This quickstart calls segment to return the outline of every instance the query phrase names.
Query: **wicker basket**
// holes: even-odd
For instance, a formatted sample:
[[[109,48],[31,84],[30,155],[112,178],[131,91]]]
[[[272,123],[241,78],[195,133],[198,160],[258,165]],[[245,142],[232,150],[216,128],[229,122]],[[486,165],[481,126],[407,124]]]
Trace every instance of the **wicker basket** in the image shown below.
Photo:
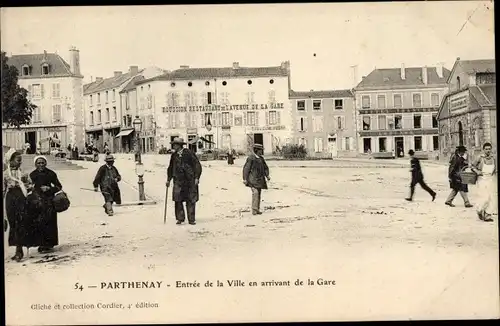
[[[461,171],[460,174],[462,181],[463,184],[476,184],[477,180],[477,174],[471,171]]]

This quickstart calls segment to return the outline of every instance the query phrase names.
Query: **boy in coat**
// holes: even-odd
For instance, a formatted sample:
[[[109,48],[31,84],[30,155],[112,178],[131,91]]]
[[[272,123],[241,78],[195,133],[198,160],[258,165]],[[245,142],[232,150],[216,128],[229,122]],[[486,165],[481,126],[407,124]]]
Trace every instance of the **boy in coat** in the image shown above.
[[[408,201],[412,201],[415,190],[415,186],[418,184],[426,191],[431,195],[433,202],[436,197],[436,193],[424,182],[424,178],[422,170],[419,159],[415,157],[415,153],[413,150],[409,150],[408,154],[410,155],[411,173],[410,196],[404,199]]]
[[[166,186],[169,187],[172,179],[174,180],[172,195],[175,206],[176,225],[179,225],[185,221],[185,212],[183,202],[186,202],[186,208],[188,221],[190,225],[195,225],[195,213],[196,203],[199,199],[199,181],[202,171],[202,167],[198,159],[194,153],[188,149],[183,147],[186,144],[182,138],[177,137],[171,142],[174,152],[171,154],[170,163],[167,170],[167,179]]]
[[[243,168],[243,183],[252,190],[252,215],[259,215],[263,213],[260,211],[261,195],[262,189],[267,189],[267,183],[270,179],[269,174],[269,169],[263,157],[263,146],[259,144],[255,144],[253,147],[253,153],[249,155]]]
[[[114,212],[112,206],[113,202],[117,204],[121,204],[121,193],[118,184],[121,180],[121,176],[118,171],[114,164],[114,157],[110,154],[105,157],[105,164],[100,167],[93,182],[94,189],[97,193],[99,187],[106,203],[103,206],[105,211],[108,216],[112,216]]]
[[[449,183],[450,181],[450,187],[452,190],[445,203],[447,205],[451,207],[456,206],[452,202],[459,192],[462,197],[466,208],[474,207],[470,203],[467,195],[468,191],[468,187],[467,184],[463,184],[461,179],[460,172],[467,168],[468,163],[465,157],[467,149],[463,146],[458,146],[456,152],[452,157],[450,161],[448,173]]]

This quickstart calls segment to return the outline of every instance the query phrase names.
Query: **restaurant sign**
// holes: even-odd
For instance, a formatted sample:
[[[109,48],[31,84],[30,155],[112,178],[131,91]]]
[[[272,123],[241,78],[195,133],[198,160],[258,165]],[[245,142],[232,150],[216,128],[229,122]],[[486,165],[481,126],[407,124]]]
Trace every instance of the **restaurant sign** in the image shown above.
[[[250,104],[238,105],[215,105],[193,106],[167,106],[162,108],[162,112],[206,112],[219,111],[242,110],[254,110],[277,109],[284,109],[284,103],[270,103],[268,104]]]
[[[251,131],[265,131],[280,130],[284,130],[287,128],[283,125],[278,125],[280,126],[275,126],[257,127],[252,127]]]
[[[450,111],[460,111],[466,109],[469,105],[469,96],[468,91],[464,92],[463,92],[450,96]]]

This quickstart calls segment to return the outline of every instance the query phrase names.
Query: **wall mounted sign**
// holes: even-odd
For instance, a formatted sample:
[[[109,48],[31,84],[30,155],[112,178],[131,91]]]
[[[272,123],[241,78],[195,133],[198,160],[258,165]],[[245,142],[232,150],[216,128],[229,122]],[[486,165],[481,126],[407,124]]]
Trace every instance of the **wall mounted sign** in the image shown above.
[[[284,103],[271,103],[269,104],[255,104],[247,105],[249,104],[239,105],[215,105],[193,106],[168,106],[162,107],[162,112],[192,112],[215,111],[219,111],[242,110],[254,110],[277,109],[284,109]]]
[[[462,110],[467,108],[469,104],[469,96],[468,91],[464,92],[463,92],[450,96],[450,111],[457,111]]]
[[[257,127],[252,127],[251,130],[254,131],[265,131],[280,130],[284,130],[287,128],[283,125],[279,125],[281,126],[275,126]]]

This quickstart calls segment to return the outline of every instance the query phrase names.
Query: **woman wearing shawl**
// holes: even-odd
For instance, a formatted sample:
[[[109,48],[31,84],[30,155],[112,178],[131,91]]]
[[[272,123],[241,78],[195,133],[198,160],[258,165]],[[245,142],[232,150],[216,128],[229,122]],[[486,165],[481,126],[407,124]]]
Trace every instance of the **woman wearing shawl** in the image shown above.
[[[30,173],[30,178],[34,185],[34,192],[37,192],[41,199],[41,203],[40,207],[32,212],[33,215],[37,216],[36,220],[39,221],[38,230],[40,234],[40,245],[38,250],[41,254],[52,250],[54,246],[58,245],[58,236],[57,213],[54,208],[53,199],[55,194],[63,188],[55,172],[47,168],[47,160],[45,156],[37,156],[34,160],[36,168],[33,172]]]
[[[8,239],[9,246],[16,246],[16,251],[12,259],[18,262],[24,257],[23,246],[32,247],[37,245],[36,234],[32,216],[28,212],[28,196],[32,189],[32,182],[29,176],[23,173],[20,168],[22,163],[22,154],[11,148],[5,155],[5,164],[6,168],[3,174],[3,186],[4,214],[7,218],[10,227]]]

